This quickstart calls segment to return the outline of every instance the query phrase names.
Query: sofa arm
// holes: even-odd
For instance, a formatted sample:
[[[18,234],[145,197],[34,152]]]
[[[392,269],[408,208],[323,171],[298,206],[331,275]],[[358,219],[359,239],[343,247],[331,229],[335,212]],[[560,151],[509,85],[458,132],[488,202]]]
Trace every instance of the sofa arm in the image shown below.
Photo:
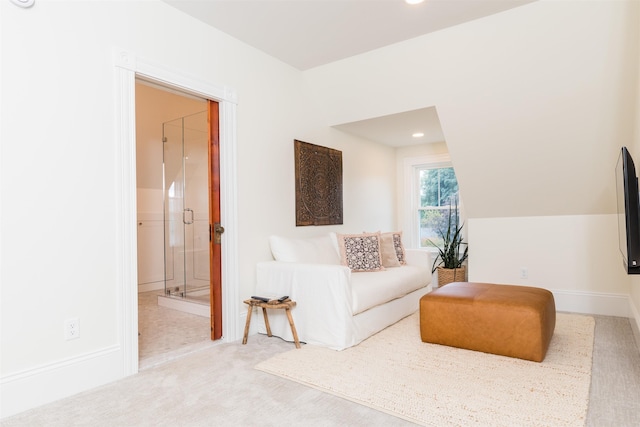
[[[429,251],[422,249],[405,249],[405,260],[408,265],[420,265],[427,266],[430,270],[432,267],[432,263],[431,254]]]
[[[307,264],[287,262],[270,261],[257,263],[257,275],[256,294],[262,296],[288,296],[297,303],[296,308],[291,311],[300,340],[307,343],[321,345],[336,349],[342,349],[352,345],[348,342],[350,334],[345,331],[353,331],[351,272],[347,266],[324,264]],[[272,333],[289,341],[293,338],[286,318],[280,310],[275,310],[268,314]]]

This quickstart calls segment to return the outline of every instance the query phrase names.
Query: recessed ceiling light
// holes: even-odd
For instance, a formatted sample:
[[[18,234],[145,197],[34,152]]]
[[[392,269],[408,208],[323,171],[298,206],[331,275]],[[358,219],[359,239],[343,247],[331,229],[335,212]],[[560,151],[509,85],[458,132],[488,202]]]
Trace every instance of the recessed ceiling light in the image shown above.
[[[420,132],[415,132],[417,133],[413,133],[412,136],[414,138],[420,138],[424,136],[424,133]]]
[[[16,5],[24,8],[28,8],[34,5],[35,0],[10,0]]]
[[[423,2],[425,0],[405,0],[406,3],[410,5],[413,5],[418,4]]]

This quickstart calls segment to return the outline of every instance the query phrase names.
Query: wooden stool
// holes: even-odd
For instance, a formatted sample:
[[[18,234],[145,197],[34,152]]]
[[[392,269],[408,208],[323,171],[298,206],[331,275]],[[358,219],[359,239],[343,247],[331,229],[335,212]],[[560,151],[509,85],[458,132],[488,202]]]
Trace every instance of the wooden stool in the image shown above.
[[[248,299],[243,302],[249,305],[248,309],[246,323],[244,333],[243,344],[247,343],[248,335],[253,307],[260,307],[262,308],[267,334],[270,338],[272,335],[266,309],[285,309],[294,339],[296,348],[300,349],[300,345],[297,333],[291,313],[290,309],[296,306],[296,301],[287,300],[283,302],[278,302],[272,303],[254,299]]]

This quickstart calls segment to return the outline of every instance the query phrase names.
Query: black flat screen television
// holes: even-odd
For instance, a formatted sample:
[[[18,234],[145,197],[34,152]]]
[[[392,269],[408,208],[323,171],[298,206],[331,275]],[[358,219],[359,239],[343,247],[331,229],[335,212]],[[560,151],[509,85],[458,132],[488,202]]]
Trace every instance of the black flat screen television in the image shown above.
[[[622,256],[625,270],[629,274],[640,274],[640,213],[638,179],[635,168],[634,162],[627,148],[623,146],[616,166],[616,181],[617,203],[619,246]]]

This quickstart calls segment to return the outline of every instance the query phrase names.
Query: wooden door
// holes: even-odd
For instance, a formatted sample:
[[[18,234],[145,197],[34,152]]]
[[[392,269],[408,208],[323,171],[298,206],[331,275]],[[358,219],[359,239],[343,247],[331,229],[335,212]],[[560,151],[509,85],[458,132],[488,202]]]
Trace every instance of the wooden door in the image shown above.
[[[209,195],[210,217],[210,278],[211,340],[222,338],[222,280],[221,257],[221,245],[220,238],[223,231],[221,223],[220,206],[220,175],[219,134],[219,103],[208,100],[209,144]]]

